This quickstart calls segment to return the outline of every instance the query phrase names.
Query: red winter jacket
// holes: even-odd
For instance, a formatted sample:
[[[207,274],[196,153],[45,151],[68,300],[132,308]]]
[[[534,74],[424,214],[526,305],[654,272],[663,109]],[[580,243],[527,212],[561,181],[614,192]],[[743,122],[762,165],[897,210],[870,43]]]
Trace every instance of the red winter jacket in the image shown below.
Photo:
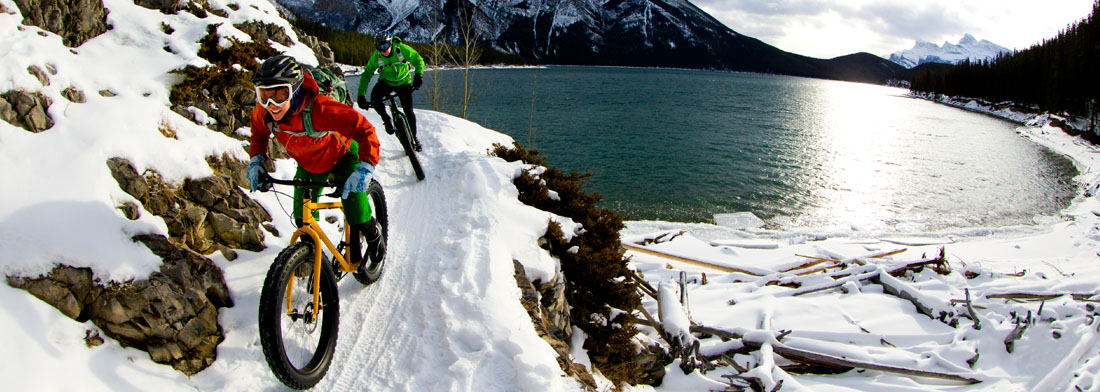
[[[379,143],[373,126],[356,110],[327,96],[318,94],[318,87],[314,79],[307,72],[298,93],[303,99],[297,110],[287,114],[281,121],[275,122],[264,107],[257,104],[251,115],[251,137],[250,156],[266,155],[271,131],[269,124],[276,126],[275,137],[302,168],[312,173],[319,174],[329,171],[348,150],[351,139],[359,143],[358,154],[361,161],[377,165],[379,161]],[[303,127],[303,109],[313,102],[311,118],[316,134],[308,135]]]

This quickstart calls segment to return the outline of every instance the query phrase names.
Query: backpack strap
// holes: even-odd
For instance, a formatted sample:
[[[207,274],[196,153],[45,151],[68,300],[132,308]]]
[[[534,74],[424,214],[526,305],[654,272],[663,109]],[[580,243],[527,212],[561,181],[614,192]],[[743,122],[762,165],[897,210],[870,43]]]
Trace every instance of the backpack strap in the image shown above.
[[[395,50],[398,57],[399,62],[408,64],[408,62],[403,55],[403,53],[398,45],[394,45]]]
[[[395,43],[392,47],[396,53],[398,62],[391,64],[387,65],[383,64],[378,66],[377,73],[381,74],[384,68],[388,66],[393,66],[399,64],[405,64],[411,66],[411,65],[405,58],[399,46]]]
[[[311,136],[317,132],[313,126],[311,115],[313,106],[316,102],[310,102],[303,110],[302,119],[303,123],[303,127],[307,134],[307,135]]]

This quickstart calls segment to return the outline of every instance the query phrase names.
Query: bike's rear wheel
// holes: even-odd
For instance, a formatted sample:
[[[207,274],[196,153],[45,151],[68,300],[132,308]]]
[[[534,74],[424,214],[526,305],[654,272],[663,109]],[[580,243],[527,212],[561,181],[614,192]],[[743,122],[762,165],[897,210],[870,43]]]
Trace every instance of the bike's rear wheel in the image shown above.
[[[279,380],[289,387],[297,389],[307,389],[317,384],[327,372],[332,360],[338,332],[339,314],[339,305],[336,282],[329,263],[322,261],[320,280],[314,279],[314,245],[311,240],[305,239],[288,247],[281,252],[269,270],[261,292],[258,321],[261,346],[270,368]],[[314,316],[313,295],[314,282],[320,282],[320,311]]]
[[[385,260],[385,254],[379,262],[373,264],[369,259],[368,254],[370,253],[364,233],[355,233],[354,237],[351,241],[359,241],[359,249],[363,250],[360,260],[365,263],[369,263],[364,268],[360,268],[353,272],[353,275],[357,281],[365,285],[371,284],[379,279],[382,272]],[[384,243],[388,242],[388,210],[384,192],[382,186],[373,178],[368,188],[368,200],[371,205],[372,219],[377,220],[381,227],[382,239]],[[384,251],[388,247],[383,247]]]
[[[395,114],[396,128],[396,133],[400,142],[410,161],[418,181],[422,181],[425,177],[425,175],[412,144],[412,137],[411,130],[408,123],[407,117],[403,114],[399,112]]]

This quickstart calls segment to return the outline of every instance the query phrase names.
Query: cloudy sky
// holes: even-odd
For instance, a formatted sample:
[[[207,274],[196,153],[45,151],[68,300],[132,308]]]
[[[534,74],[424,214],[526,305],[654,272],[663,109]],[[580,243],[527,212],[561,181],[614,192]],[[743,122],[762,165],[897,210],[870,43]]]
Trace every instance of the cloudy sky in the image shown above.
[[[695,4],[739,33],[753,37],[784,50],[813,57],[830,58],[858,52],[868,52],[881,56],[912,47],[917,39],[942,44],[945,40],[956,44],[966,32],[981,40],[986,39],[1010,49],[1025,49],[1045,38],[1051,38],[1069,24],[1087,17],[1092,8],[1093,0],[924,0],[920,1],[898,0],[691,0]]]

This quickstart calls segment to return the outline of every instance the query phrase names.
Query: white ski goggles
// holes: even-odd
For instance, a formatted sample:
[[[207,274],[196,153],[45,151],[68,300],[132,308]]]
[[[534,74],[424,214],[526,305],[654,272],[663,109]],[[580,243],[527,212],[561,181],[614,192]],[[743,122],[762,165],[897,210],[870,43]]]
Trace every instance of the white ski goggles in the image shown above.
[[[293,98],[293,88],[292,84],[277,84],[279,85],[261,86],[255,86],[256,98],[257,102],[263,106],[283,106]]]

